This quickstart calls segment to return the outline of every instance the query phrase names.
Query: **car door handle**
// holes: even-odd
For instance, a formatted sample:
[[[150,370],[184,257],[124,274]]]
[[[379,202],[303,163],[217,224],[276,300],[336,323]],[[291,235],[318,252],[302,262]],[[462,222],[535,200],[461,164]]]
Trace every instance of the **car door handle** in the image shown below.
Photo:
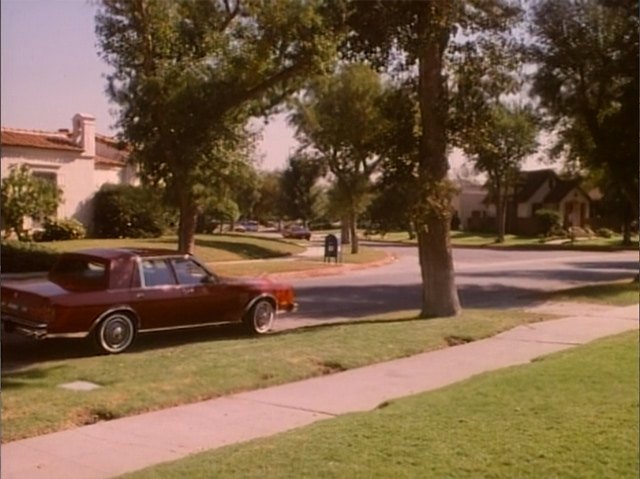
[[[137,299],[144,298],[145,294],[141,292],[140,292],[135,295],[135,296]]]
[[[186,294],[193,294],[195,292],[195,288],[185,288],[184,290],[183,288],[183,293]]]

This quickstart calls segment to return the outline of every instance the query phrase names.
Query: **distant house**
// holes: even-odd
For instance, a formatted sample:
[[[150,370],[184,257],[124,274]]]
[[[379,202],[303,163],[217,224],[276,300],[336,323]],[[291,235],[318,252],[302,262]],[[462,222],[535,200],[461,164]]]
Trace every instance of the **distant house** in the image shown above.
[[[486,218],[488,213],[487,206],[484,202],[486,195],[486,190],[483,185],[469,180],[460,179],[454,181],[457,188],[457,192],[452,199],[452,205],[454,217],[458,217],[459,229],[466,230],[473,230],[475,225],[482,221],[483,218]]]
[[[581,186],[581,180],[577,178],[562,178],[554,171],[550,169],[522,171],[513,192],[507,200],[506,225],[506,232],[512,234],[535,236],[543,232],[540,220],[535,215],[536,211],[543,208],[559,212],[562,219],[563,227],[583,227],[590,226],[592,211],[592,200],[589,195]],[[491,198],[483,187],[483,198],[480,203],[476,202],[476,208],[469,219],[464,224],[466,229],[471,231],[496,232],[496,210]]]
[[[57,216],[61,218],[75,218],[90,229],[92,220],[92,198],[104,183],[123,184],[137,184],[135,169],[127,160],[129,151],[112,138],[95,133],[95,118],[90,115],[78,113],[72,118],[72,130],[61,129],[56,132],[18,129],[1,127],[1,151],[0,164],[2,177],[6,177],[14,165],[25,164],[29,166],[33,175],[40,176],[56,183],[63,190],[63,202],[58,209]]]
[[[550,169],[527,171],[521,173],[513,195],[508,205],[507,214],[507,231],[514,234],[533,235],[540,233],[540,226],[538,220],[535,216],[536,211],[543,208],[554,210],[560,213],[564,227],[579,227],[583,228],[589,225],[591,209],[591,200],[589,196],[580,186],[581,182],[580,178],[573,178],[567,179],[559,177],[556,172]]]

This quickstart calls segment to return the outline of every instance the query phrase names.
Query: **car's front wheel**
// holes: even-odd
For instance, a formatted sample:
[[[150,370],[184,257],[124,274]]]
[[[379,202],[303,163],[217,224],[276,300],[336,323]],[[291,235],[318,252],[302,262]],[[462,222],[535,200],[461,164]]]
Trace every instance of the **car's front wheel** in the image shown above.
[[[275,308],[271,301],[264,299],[260,299],[250,309],[244,319],[244,324],[250,333],[258,335],[267,333],[272,328],[275,318]]]
[[[109,314],[98,326],[95,331],[95,338],[96,344],[100,352],[111,354],[116,354],[125,351],[134,341],[136,334],[136,328],[133,320],[128,314],[121,312]]]

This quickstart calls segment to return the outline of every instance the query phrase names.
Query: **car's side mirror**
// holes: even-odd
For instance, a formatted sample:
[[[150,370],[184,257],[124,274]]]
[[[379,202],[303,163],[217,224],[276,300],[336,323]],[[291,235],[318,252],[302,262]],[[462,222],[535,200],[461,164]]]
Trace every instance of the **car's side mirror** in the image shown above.
[[[201,281],[202,284],[216,284],[218,283],[218,279],[216,276],[212,275],[207,275],[202,278]]]

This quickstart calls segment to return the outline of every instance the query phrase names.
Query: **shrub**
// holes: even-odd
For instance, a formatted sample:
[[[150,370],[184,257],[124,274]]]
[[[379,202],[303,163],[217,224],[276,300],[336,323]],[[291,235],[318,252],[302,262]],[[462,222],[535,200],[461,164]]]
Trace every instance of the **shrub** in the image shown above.
[[[44,225],[44,230],[34,234],[34,240],[39,241],[60,241],[78,239],[83,239],[86,235],[86,228],[78,221],[71,218],[64,219],[46,219]]]
[[[33,243],[17,241],[2,241],[0,248],[0,262],[2,273],[17,273],[47,271],[51,268],[57,259],[60,253],[44,246]]]
[[[548,209],[540,209],[535,212],[535,216],[541,224],[542,229],[545,236],[549,236],[553,235],[564,234],[564,230],[562,228],[562,218],[559,212],[554,210]]]
[[[3,219],[4,226],[8,234],[13,230],[19,240],[28,240],[28,234],[23,227],[24,218],[28,217],[39,221],[54,214],[62,200],[62,190],[56,186],[55,181],[51,181],[32,175],[31,171],[27,165],[22,164],[16,167],[10,167],[10,174],[1,180],[1,190],[0,213]]]
[[[611,229],[607,228],[599,228],[596,232],[597,236],[604,238],[612,238],[615,234]]]
[[[96,194],[94,200],[94,236],[106,238],[122,238],[126,237],[133,238],[157,237],[162,234],[165,227],[165,212],[162,207],[161,200],[158,194],[139,187],[128,185],[112,185],[106,184]]]

